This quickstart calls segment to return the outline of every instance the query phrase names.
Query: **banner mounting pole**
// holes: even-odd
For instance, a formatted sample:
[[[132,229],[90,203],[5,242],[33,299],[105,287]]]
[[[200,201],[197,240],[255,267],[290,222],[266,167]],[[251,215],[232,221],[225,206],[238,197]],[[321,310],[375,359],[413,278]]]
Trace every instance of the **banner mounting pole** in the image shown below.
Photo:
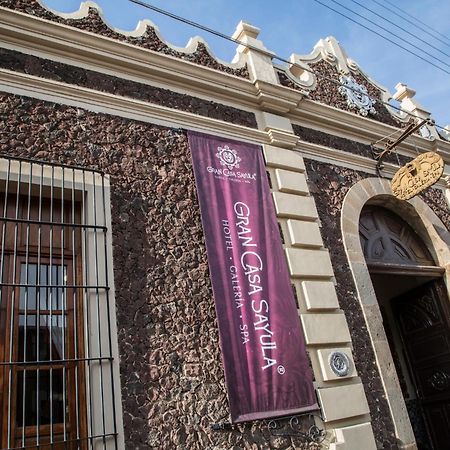
[[[374,150],[373,151],[374,158],[377,160],[376,169],[378,174],[383,168],[382,159],[388,154],[392,152],[392,150],[407,138],[419,129],[426,124],[434,125],[434,120],[426,118],[428,119],[423,119],[418,123],[411,122],[398,138],[394,140],[388,139],[384,146],[386,148],[383,150],[378,152]]]

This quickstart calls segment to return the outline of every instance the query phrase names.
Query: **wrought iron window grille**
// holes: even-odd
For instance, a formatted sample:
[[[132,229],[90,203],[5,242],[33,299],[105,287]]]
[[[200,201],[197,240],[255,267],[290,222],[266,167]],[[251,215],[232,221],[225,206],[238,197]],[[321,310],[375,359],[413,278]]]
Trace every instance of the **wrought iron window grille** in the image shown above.
[[[42,448],[47,449],[118,449],[119,428],[117,415],[119,384],[117,366],[117,340],[115,334],[115,312],[111,288],[111,254],[109,228],[109,181],[102,172],[84,168],[0,155],[0,334],[4,337],[0,342],[0,445],[2,449]]]

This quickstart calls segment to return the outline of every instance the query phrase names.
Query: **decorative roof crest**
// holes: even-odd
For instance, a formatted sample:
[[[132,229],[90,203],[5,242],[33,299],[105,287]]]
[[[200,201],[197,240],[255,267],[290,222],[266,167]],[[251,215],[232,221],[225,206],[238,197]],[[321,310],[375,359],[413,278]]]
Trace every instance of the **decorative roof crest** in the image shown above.
[[[95,11],[106,26],[113,31],[126,37],[137,38],[144,36],[149,28],[153,30],[159,40],[169,48],[177,52],[187,54],[192,54],[196,52],[199,44],[203,45],[210,56],[213,59],[219,64],[232,69],[240,69],[246,66],[245,57],[235,58],[231,63],[222,60],[214,55],[210,48],[208,43],[200,36],[191,37],[185,47],[176,46],[166,41],[162,35],[158,26],[148,19],[138,21],[135,30],[129,31],[123,30],[115,27],[108,22],[105,17],[102,8],[96,3],[90,0],[81,2],[78,10],[70,13],[64,13],[53,9],[44,4],[42,0],[35,0],[43,9],[48,11],[55,15],[65,19],[79,20],[88,17],[91,8]]]
[[[314,47],[314,50],[318,50],[321,54],[324,59],[333,64],[337,66],[337,68],[341,73],[345,74],[349,74],[350,72],[347,61],[348,61],[348,57],[344,48],[340,44],[333,36],[329,36],[329,37],[319,40]]]
[[[310,54],[304,55],[293,54],[290,59],[298,65],[302,65],[311,70],[309,66],[322,60],[327,62],[336,68],[341,77],[340,82],[344,84],[340,90],[341,94],[346,96],[349,107],[357,109],[361,115],[374,114],[376,101],[371,99],[365,87],[356,82],[354,75],[359,74],[363,77],[379,91],[383,102],[388,103],[392,96],[389,90],[368,76],[354,60],[348,57],[347,53],[336,38],[331,35],[318,41]],[[300,80],[296,71],[301,72],[297,67],[291,67],[284,73],[300,86],[305,87],[310,90],[314,89],[317,83],[316,76],[312,74],[308,74],[311,79],[307,84],[304,80]],[[402,121],[407,120],[407,114],[396,110],[388,105],[386,107],[392,116]],[[349,88],[350,84],[353,89],[361,90],[361,94],[356,93]],[[304,73],[301,75],[306,78]]]
[[[419,119],[426,119],[431,118],[431,114],[415,99],[416,91],[407,86],[405,83],[399,83],[395,86],[396,90],[392,98],[400,102],[400,106],[402,110],[406,111]],[[419,129],[419,133],[423,138],[431,140],[436,139],[439,135],[439,134],[434,126],[428,124],[423,126]]]

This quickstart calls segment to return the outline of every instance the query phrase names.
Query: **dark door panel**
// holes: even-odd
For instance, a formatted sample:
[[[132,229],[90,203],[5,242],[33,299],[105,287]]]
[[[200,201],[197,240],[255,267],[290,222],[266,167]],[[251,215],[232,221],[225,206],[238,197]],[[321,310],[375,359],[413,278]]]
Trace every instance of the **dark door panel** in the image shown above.
[[[448,299],[445,287],[442,280],[436,280],[412,290],[406,294],[392,300],[392,306],[400,332],[411,377],[415,384],[417,399],[416,411],[423,413],[426,430],[434,450],[443,450],[450,449],[450,333],[448,317]],[[428,444],[418,442],[419,449],[429,448]]]
[[[433,425],[429,429],[436,450],[445,450],[450,449],[450,436],[449,432],[450,416],[450,407],[448,403],[435,403],[437,404],[432,404],[425,408],[425,414],[428,423]]]

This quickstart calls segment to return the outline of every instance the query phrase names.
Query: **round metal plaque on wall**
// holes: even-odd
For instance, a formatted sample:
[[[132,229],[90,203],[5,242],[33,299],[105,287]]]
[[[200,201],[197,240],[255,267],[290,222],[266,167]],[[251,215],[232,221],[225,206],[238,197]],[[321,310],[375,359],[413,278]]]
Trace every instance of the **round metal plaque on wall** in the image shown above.
[[[421,154],[416,158],[408,163],[403,167],[399,169],[392,179],[391,186],[394,196],[402,200],[408,200],[434,184],[439,180],[443,173],[444,169],[444,162],[441,156],[434,152],[427,152]]]
[[[337,351],[330,354],[329,359],[329,364],[332,370],[337,376],[342,377],[349,375],[351,369],[351,365],[350,361],[348,357],[344,352]]]

